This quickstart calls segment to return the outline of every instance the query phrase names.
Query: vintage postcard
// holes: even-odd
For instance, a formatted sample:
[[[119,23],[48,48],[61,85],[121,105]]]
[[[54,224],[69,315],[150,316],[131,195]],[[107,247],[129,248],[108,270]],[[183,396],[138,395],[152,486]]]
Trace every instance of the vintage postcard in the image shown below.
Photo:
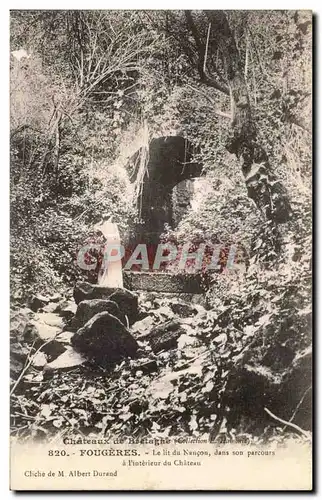
[[[11,196],[10,454],[12,490],[267,490],[308,491],[312,489],[312,346],[311,323],[312,281],[312,11],[301,10],[12,10],[10,14],[10,147]]]

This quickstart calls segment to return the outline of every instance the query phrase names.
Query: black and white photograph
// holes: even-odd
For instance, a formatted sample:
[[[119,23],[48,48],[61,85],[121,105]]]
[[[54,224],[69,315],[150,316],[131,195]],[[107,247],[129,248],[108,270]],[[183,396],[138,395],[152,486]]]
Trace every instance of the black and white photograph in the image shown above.
[[[303,10],[10,10],[10,410],[11,488],[15,490],[59,489],[120,490],[310,490],[312,486],[312,11]]]

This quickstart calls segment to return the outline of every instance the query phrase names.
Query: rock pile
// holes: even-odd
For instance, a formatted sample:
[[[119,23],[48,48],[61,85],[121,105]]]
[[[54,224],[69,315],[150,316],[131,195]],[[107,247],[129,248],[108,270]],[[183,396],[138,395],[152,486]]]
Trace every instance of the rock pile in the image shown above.
[[[29,304],[34,308],[23,308],[13,311],[11,319],[11,374],[22,392],[33,379],[37,385],[47,374],[55,380],[57,370],[73,370],[81,365],[86,365],[79,373],[110,371],[103,377],[109,380],[114,377],[117,386],[122,392],[124,386],[129,388],[128,402],[123,406],[139,409],[143,400],[168,400],[171,394],[173,404],[181,409],[187,398],[199,391],[199,400],[204,402],[212,416],[214,411],[213,405],[221,402],[215,413],[217,419],[211,431],[211,439],[219,435],[224,417],[228,429],[249,425],[264,432],[265,428],[280,419],[294,427],[293,422],[305,429],[310,429],[312,386],[311,376],[312,354],[308,346],[296,354],[290,347],[273,344],[267,348],[263,359],[261,338],[254,337],[246,346],[221,325],[214,313],[197,304],[192,304],[177,298],[166,299],[141,293],[139,297],[129,290],[103,287],[86,283],[77,283],[74,292],[76,303],[68,297],[61,297],[52,301],[42,297],[33,297]],[[21,376],[29,365],[32,371],[25,377]],[[218,399],[219,390],[224,380],[224,390]],[[176,392],[180,381],[182,391]]]
[[[173,310],[160,308],[163,314],[158,317],[149,316],[147,312],[140,309],[137,294],[123,288],[110,288],[79,281],[73,291],[74,301],[69,298],[59,296],[45,297],[41,295],[33,296],[29,301],[30,308],[26,308],[13,312],[11,320],[11,373],[14,378],[21,372],[29,355],[33,357],[31,365],[38,369],[42,368],[46,371],[73,368],[87,361],[98,365],[102,368],[109,368],[125,358],[143,356],[140,347],[143,341],[154,355],[177,347],[178,338],[186,332],[180,320],[174,318],[174,314],[185,317],[195,315],[197,310],[188,304],[173,303]],[[144,370],[157,369],[155,360],[144,359]]]

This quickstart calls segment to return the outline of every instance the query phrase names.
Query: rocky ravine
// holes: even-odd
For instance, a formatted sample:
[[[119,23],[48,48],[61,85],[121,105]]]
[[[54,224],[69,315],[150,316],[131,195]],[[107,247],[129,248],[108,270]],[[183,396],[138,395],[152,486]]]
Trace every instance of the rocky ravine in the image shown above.
[[[200,305],[192,305],[177,298],[163,298],[153,293],[137,295],[125,289],[114,289],[78,282],[73,293],[74,299],[57,295],[52,297],[34,296],[26,307],[13,311],[11,319],[11,362],[13,421],[13,433],[23,437],[26,420],[31,420],[35,436],[56,432],[62,425],[67,432],[86,434],[107,434],[186,433],[194,435],[210,435],[214,440],[235,428],[248,435],[262,433],[265,428],[270,429],[266,437],[277,432],[279,422],[265,411],[266,407],[288,421],[299,402],[301,394],[291,396],[293,387],[301,387],[301,380],[306,380],[310,373],[311,352],[307,349],[289,361],[284,370],[272,370],[250,359],[255,339],[230,337],[223,327],[218,327],[216,314]],[[309,401],[303,400],[291,422],[302,426],[304,434],[310,427]],[[300,430],[290,426],[287,430],[303,437]]]

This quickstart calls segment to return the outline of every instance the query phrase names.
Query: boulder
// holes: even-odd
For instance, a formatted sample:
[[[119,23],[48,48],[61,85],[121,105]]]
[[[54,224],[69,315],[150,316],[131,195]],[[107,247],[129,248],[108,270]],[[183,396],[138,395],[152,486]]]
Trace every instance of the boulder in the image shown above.
[[[25,362],[20,360],[17,358],[12,354],[11,353],[10,360],[10,374],[11,378],[15,380],[20,374],[22,371],[24,367]]]
[[[56,311],[57,307],[57,303],[51,302],[49,303],[43,307],[41,309],[42,312],[50,313],[54,313]]]
[[[56,326],[49,325],[43,321],[35,320],[31,320],[28,326],[27,332],[29,332],[27,336],[32,336],[35,340],[39,339],[45,342],[49,340],[53,339],[61,332],[61,328]]]
[[[77,305],[83,300],[102,299],[108,299],[113,292],[116,291],[116,288],[105,287],[103,286],[91,284],[87,282],[77,282],[74,288],[73,295],[75,301]]]
[[[29,308],[27,307],[23,307],[19,309],[19,312],[23,314],[27,315],[28,318],[34,317],[35,313]]]
[[[43,307],[49,303],[49,299],[43,295],[37,294],[38,295],[33,295],[29,298],[27,302],[28,306],[32,311],[36,312]]]
[[[187,303],[183,302],[174,302],[169,304],[171,309],[173,313],[183,318],[187,318],[187,317],[196,315],[198,312],[197,308]]]
[[[125,319],[124,314],[121,314],[119,307],[116,302],[111,300],[101,299],[95,299],[91,300],[85,300],[79,303],[73,323],[73,325],[78,325],[78,328],[82,327],[86,323],[94,316],[99,313],[104,312],[108,312],[117,318],[124,323]]]
[[[65,324],[63,318],[58,315],[54,313],[50,313],[42,312],[44,313],[39,313],[35,316],[35,320],[50,326],[53,327],[60,328],[58,329],[63,329],[64,325]]]
[[[263,408],[266,406],[272,410],[272,403],[276,398],[282,379],[282,375],[273,371],[268,367],[264,367],[260,362],[250,360],[250,363],[237,362],[233,367],[227,378],[225,394],[224,395],[224,404],[230,408],[229,420],[235,425],[239,424],[240,420],[244,417],[250,418],[259,426],[259,419],[264,425],[265,415]]]
[[[33,319],[35,313],[26,308],[11,313],[10,330],[10,373],[15,378],[22,370],[25,364],[27,358],[30,353],[32,344],[34,348],[33,352],[41,346],[45,342],[55,337],[60,330],[59,328],[47,324],[43,322]],[[45,354],[47,354],[50,360],[56,357],[66,349],[57,342],[54,341],[44,346],[35,360],[34,366],[41,367]]]
[[[132,325],[131,332],[136,335],[144,336],[149,334],[151,330],[153,325],[154,319],[152,316],[146,316],[144,319],[137,321]]]
[[[105,287],[84,282],[77,282],[74,289],[74,298],[77,305],[84,300],[103,299],[108,299],[116,302],[119,307],[121,312],[128,317],[129,323],[131,326],[138,318],[138,298],[136,294],[126,289]]]
[[[119,289],[110,295],[110,300],[116,302],[120,309],[123,314],[127,316],[130,326],[138,319],[138,299],[137,295],[130,291],[126,289]]]
[[[47,341],[54,338],[62,331],[64,326],[64,322],[62,318],[56,314],[52,313],[38,313],[34,318],[29,321],[26,327],[24,334],[24,340],[28,342],[32,340],[36,340]]]
[[[16,342],[32,342],[36,339],[35,333],[30,325],[30,321],[33,315],[32,311],[25,309],[25,310],[21,309],[10,314],[10,337],[11,341]]]
[[[312,425],[312,416],[311,412],[312,404],[312,350],[308,348],[303,351],[299,352],[290,363],[288,354],[286,359],[278,358],[278,366],[271,367],[263,365],[263,359],[255,360],[256,354],[251,348],[247,357],[241,358],[235,363],[228,376],[222,407],[230,407],[228,425],[235,428],[239,426],[241,421],[248,422],[249,430],[263,430],[268,425],[281,425],[264,411],[265,407],[273,413],[286,421],[291,421],[306,430],[310,430]],[[274,345],[274,350],[277,356],[278,351]],[[287,361],[288,367],[284,368]]]
[[[20,343],[21,342],[16,342],[13,337],[10,341],[10,374],[14,379],[18,376],[24,367],[27,358],[29,354],[30,350],[27,346]]]
[[[54,312],[63,318],[68,321],[72,319],[76,313],[77,307],[77,306],[73,300],[64,300],[59,303],[55,304],[55,308],[53,312]]]
[[[137,343],[128,330],[119,319],[107,312],[101,312],[92,317],[86,324],[75,333],[71,340],[73,347],[87,358],[95,362],[104,367],[107,367],[118,362],[125,357],[134,357],[139,347]]]
[[[57,293],[53,294],[52,296],[48,297],[49,301],[55,303],[59,302],[62,298],[61,294]]]
[[[31,363],[33,367],[39,369],[44,367],[47,363],[48,362],[47,359],[46,355],[42,351],[38,351],[32,358],[32,363]]]
[[[87,361],[81,354],[76,351],[69,345],[64,352],[53,361],[45,365],[44,369],[46,373],[47,372],[56,370],[60,370],[62,371],[71,369],[81,365]]]
[[[179,337],[187,332],[178,321],[171,320],[152,329],[150,333],[146,336],[144,336],[144,340],[148,340],[149,343],[154,353],[157,353],[163,350],[169,350],[177,347]]]
[[[75,332],[68,331],[64,331],[60,333],[59,333],[56,338],[57,341],[64,345],[70,345],[71,343],[71,339],[73,336]]]
[[[54,360],[63,353],[64,353],[66,349],[63,344],[55,339],[51,341],[43,345],[43,346],[39,352],[41,352],[46,355],[47,361],[48,362],[50,362]]]

